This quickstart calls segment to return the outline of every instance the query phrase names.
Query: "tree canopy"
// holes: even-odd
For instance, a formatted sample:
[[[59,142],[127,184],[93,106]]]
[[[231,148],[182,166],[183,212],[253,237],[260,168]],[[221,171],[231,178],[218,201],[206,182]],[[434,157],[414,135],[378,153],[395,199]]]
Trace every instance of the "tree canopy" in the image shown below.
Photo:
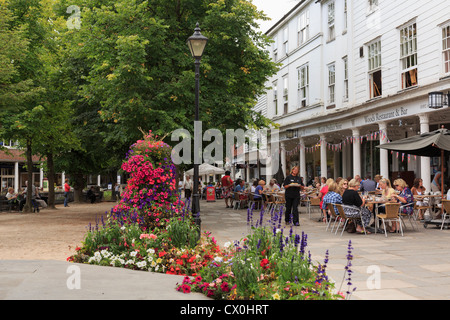
[[[216,128],[223,132],[227,129],[268,127],[270,121],[252,109],[259,95],[264,93],[267,78],[276,72],[277,67],[265,49],[271,40],[258,31],[256,21],[266,17],[248,0],[30,0],[0,0],[0,41],[5,44],[0,49],[0,106],[3,113],[1,136],[25,137],[24,130],[34,139],[30,146],[32,154],[54,154],[58,170],[80,175],[118,170],[129,146],[142,137],[142,132],[151,131],[160,137],[169,134],[176,129],[183,128],[193,132],[195,85],[194,61],[186,44],[198,21],[204,35],[210,38],[200,65],[200,119],[203,123],[203,129]]]

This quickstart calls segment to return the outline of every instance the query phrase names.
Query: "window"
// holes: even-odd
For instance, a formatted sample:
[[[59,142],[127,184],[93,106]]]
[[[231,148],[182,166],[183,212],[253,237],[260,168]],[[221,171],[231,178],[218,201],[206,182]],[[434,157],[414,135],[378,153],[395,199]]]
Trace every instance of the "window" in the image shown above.
[[[298,46],[299,46],[305,43],[309,38],[309,10],[307,10],[301,14],[298,19],[298,37],[297,35]]]
[[[378,0],[368,0],[368,11],[371,12],[377,9],[378,7]]]
[[[288,77],[287,74],[284,78],[283,76],[283,101],[284,113],[282,114],[287,114],[288,112]]]
[[[381,65],[382,67],[381,58],[381,41],[379,40],[368,45],[368,62],[369,84],[369,92],[370,98],[374,98],[382,95],[382,86]]]
[[[328,4],[328,41],[331,41],[335,39],[335,6],[334,2],[330,2],[332,3]]]
[[[287,55],[289,51],[288,42],[288,27],[287,27],[283,29],[283,54],[286,55]]]
[[[277,85],[277,81],[273,82],[273,100],[274,112],[275,116],[278,115],[278,98]]]
[[[273,53],[273,57],[274,61],[277,61],[278,59],[277,48],[278,50],[278,37],[275,35],[273,38],[274,42],[272,44]]]
[[[349,96],[348,78],[348,58],[347,56],[343,58],[344,72],[344,93],[343,97],[344,101],[347,101]]]
[[[401,54],[401,75],[402,89],[405,89],[414,86],[418,85],[417,62],[417,33],[416,22],[410,25],[401,29],[400,32],[400,36],[401,46],[400,50]]]
[[[309,76],[309,67],[307,64],[298,68],[298,90],[299,104],[299,108],[308,106]]]
[[[329,104],[334,104],[335,102],[335,64],[332,64],[328,66],[328,100]]]
[[[7,148],[11,148],[17,146],[18,146],[18,142],[16,140],[16,142],[12,140],[8,140],[4,141],[0,141],[0,146],[7,147]]]
[[[450,73],[450,24],[442,29],[443,33],[442,35],[443,41],[443,57],[444,69],[444,73]]]
[[[347,29],[348,25],[348,15],[347,0],[344,0],[344,33]]]

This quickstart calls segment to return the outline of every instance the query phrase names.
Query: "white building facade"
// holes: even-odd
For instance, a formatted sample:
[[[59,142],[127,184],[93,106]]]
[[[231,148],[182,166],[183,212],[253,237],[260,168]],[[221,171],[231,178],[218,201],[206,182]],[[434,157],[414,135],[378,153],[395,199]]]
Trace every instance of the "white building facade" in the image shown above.
[[[374,0],[302,0],[266,33],[275,41],[270,49],[274,61],[281,64],[279,72],[268,80],[267,86],[271,87],[258,103],[258,109],[266,109],[265,114],[280,126],[280,157],[284,174],[295,165],[300,165],[300,174],[306,181],[317,176],[337,178],[380,174],[391,179],[403,177],[411,187],[414,177],[421,177],[425,186],[429,191],[432,177],[439,167],[439,159],[393,153],[377,148],[377,145],[437,129],[443,126],[450,129],[450,110],[447,103],[440,109],[429,109],[428,98],[430,92],[442,92],[446,96],[450,91],[450,2],[445,0],[433,0],[426,3],[412,0],[398,1]]]

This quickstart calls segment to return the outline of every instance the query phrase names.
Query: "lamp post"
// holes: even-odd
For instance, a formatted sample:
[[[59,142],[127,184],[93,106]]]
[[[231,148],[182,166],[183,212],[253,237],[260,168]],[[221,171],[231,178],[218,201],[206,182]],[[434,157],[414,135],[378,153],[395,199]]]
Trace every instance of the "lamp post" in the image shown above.
[[[199,77],[200,61],[202,57],[204,49],[208,41],[208,38],[202,35],[200,31],[199,23],[197,21],[196,27],[192,36],[187,39],[187,44],[195,61],[195,121],[199,121]],[[199,229],[200,230],[201,221],[200,217],[199,186],[199,164],[195,160],[199,158],[194,156],[194,189],[192,205],[192,213],[195,222]],[[194,152],[199,152],[199,150],[194,150]]]

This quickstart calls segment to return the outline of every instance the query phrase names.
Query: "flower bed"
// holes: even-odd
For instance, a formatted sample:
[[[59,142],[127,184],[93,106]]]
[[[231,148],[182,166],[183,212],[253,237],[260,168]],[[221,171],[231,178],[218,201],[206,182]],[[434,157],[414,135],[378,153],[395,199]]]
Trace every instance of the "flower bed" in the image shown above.
[[[201,292],[214,299],[225,299],[230,300],[243,299],[266,300],[270,299],[281,300],[295,299],[300,300],[332,300],[349,298],[355,289],[351,289],[351,268],[352,252],[351,241],[348,247],[347,264],[344,275],[348,288],[346,294],[336,290],[334,283],[330,282],[326,273],[326,269],[328,261],[328,250],[323,264],[315,265],[311,260],[310,253],[306,251],[307,245],[307,234],[294,235],[291,228],[287,236],[283,235],[283,230],[272,225],[277,224],[279,215],[274,215],[270,223],[271,227],[264,227],[261,221],[257,222],[258,227],[253,227],[250,235],[238,242],[226,244],[226,251],[221,251],[222,255],[210,261],[206,268],[201,269],[195,277],[185,277],[178,290],[187,293],[192,291]],[[252,214],[251,209],[248,214]]]
[[[253,210],[248,210],[248,222],[251,232],[246,238],[227,244],[221,249],[209,232],[199,237],[198,227],[194,224],[189,208],[180,201],[176,192],[174,174],[175,169],[170,160],[170,147],[156,140],[150,133],[144,139],[133,145],[122,168],[130,174],[126,190],[120,203],[111,210],[105,222],[102,217],[101,225],[90,227],[82,244],[68,260],[75,262],[117,267],[186,276],[176,289],[185,293],[200,292],[214,299],[342,299],[351,295],[351,242],[349,245],[344,280],[347,280],[348,289],[346,295],[336,291],[335,285],[329,281],[326,272],[328,253],[323,264],[314,265],[307,250],[307,234],[294,235],[291,227],[288,235],[284,235],[281,226],[282,211],[271,215],[272,219],[263,223],[264,215],[260,212],[259,220],[253,226]]]

